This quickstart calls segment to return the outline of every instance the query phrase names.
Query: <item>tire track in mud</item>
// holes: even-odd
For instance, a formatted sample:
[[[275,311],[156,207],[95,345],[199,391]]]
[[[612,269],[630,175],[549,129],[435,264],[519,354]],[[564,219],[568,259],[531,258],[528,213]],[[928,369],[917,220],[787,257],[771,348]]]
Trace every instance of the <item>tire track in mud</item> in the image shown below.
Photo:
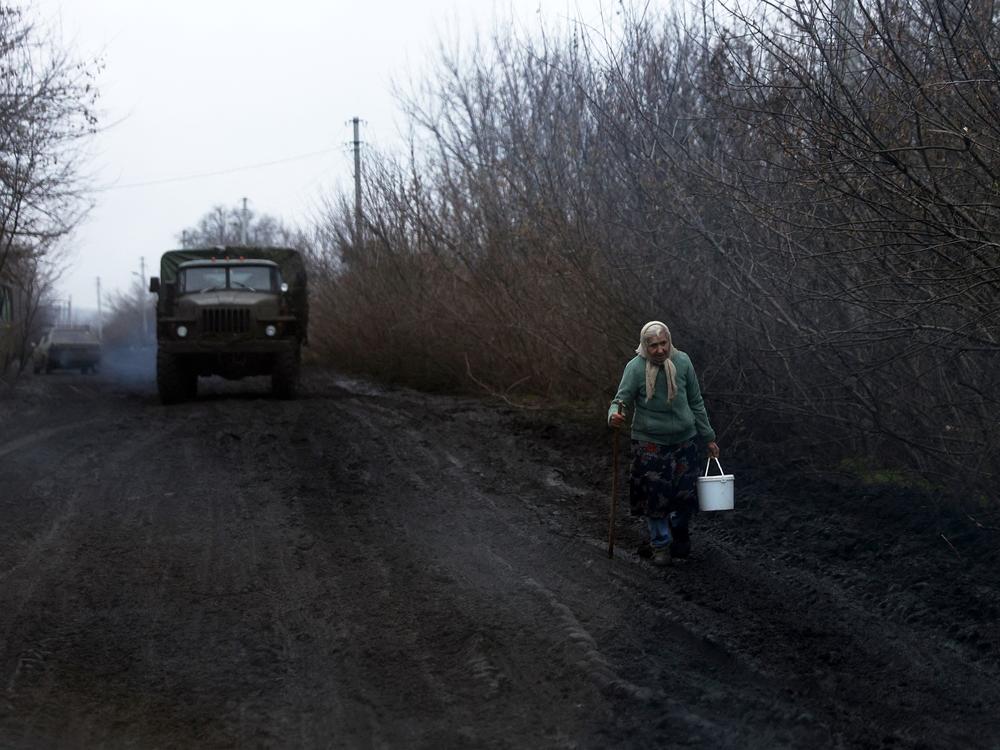
[[[99,397],[69,409],[67,389],[57,388],[39,430],[51,430],[7,454],[20,462],[0,464],[0,479],[16,483],[32,501],[24,506],[0,501],[0,563],[23,562],[0,582],[0,592],[23,591],[21,610],[0,615],[0,745],[394,747],[398,746],[693,747],[917,747],[928,736],[946,747],[992,747],[997,721],[985,715],[1000,704],[994,663],[968,660],[975,641],[950,651],[925,637],[941,632],[930,618],[906,622],[919,605],[918,590],[882,593],[861,561],[827,560],[781,534],[826,533],[819,520],[786,514],[773,531],[765,521],[779,510],[760,498],[746,517],[696,519],[697,561],[663,572],[631,554],[642,527],[620,518],[619,553],[606,559],[607,495],[569,433],[545,429],[541,442],[513,429],[511,415],[470,399],[429,396],[313,373],[300,400],[280,403],[213,382],[199,401],[164,410],[146,393],[125,395],[93,381]],[[85,418],[100,420],[86,430],[70,428]],[[986,587],[971,593],[987,604],[992,601]],[[981,700],[982,718],[962,700]],[[61,490],[61,477],[77,481],[72,490]]]
[[[292,738],[303,746],[325,746],[336,736],[335,747],[384,744],[383,717],[376,702],[370,701],[363,691],[346,688],[365,684],[365,671],[356,669],[351,610],[360,602],[379,594],[387,574],[381,561],[356,539],[360,530],[352,519],[342,513],[338,502],[352,484],[328,480],[325,468],[328,458],[326,439],[337,436],[325,420],[318,420],[309,410],[317,405],[297,403],[283,407],[280,418],[262,435],[248,435],[233,443],[256,491],[268,495],[263,506],[283,508],[281,521],[283,545],[272,557],[276,563],[266,593],[269,616],[277,637],[274,658],[285,686],[279,700],[267,695],[241,708],[240,736],[254,736],[252,732],[275,732],[283,743]],[[318,529],[311,529],[305,515],[308,508],[315,507],[321,519]],[[282,440],[266,439],[276,429]],[[367,581],[357,581],[356,573],[364,571]]]
[[[536,591],[549,605],[555,614],[571,646],[582,655],[577,663],[597,684],[603,690],[611,690],[638,701],[645,702],[664,697],[663,691],[635,685],[618,674],[600,650],[595,639],[580,623],[570,608],[560,602],[555,595],[532,578],[527,578],[525,582],[528,587]]]
[[[215,733],[241,744],[251,744],[321,746],[319,729],[329,728],[322,701],[329,695],[324,659],[316,656],[342,650],[343,634],[323,605],[328,596],[328,581],[316,568],[317,540],[304,528],[298,496],[285,485],[281,456],[302,437],[291,429],[299,420],[308,419],[300,404],[258,403],[266,426],[249,432],[240,426],[246,414],[229,412],[230,402],[212,402],[211,437],[223,454],[228,476],[236,480],[230,489],[231,505],[227,512],[213,516],[211,549],[200,564],[196,574],[223,596],[232,588],[245,613],[231,626],[224,621],[203,623],[203,637],[228,640],[235,651],[228,669],[203,676],[208,683],[216,682],[227,672],[238,675],[231,685],[219,688],[225,697],[216,717]],[[242,571],[233,581],[212,580],[212,570]],[[315,469],[317,458],[310,443],[308,465]]]
[[[96,582],[87,578],[99,569],[85,562],[95,547],[90,534],[100,519],[110,515],[104,506],[105,499],[129,497],[129,486],[136,478],[114,473],[114,468],[132,463],[163,436],[153,433],[122,442],[112,439],[123,427],[122,421],[94,419],[60,426],[32,435],[36,452],[19,458],[30,475],[41,476],[52,501],[36,506],[46,514],[36,522],[36,530],[18,550],[15,564],[0,574],[0,591],[7,606],[3,640],[7,654],[17,653],[14,669],[6,668],[5,702],[9,713],[23,713],[28,718],[28,733],[22,738],[30,746],[49,743],[43,733],[33,740],[33,729],[67,724],[67,715],[55,695],[56,674],[71,667],[82,642],[90,641],[94,627],[103,622],[103,614],[85,599],[87,588]],[[97,679],[122,669],[111,648],[104,648],[91,672]],[[81,717],[71,720],[65,730],[72,736],[88,719]],[[77,429],[84,425],[99,428],[81,438]],[[102,445],[99,458],[87,450],[87,445]],[[34,498],[24,498],[27,505],[34,505]]]
[[[351,445],[346,445],[345,463],[359,467],[374,456],[381,468],[381,457],[390,456],[401,462],[381,472],[366,468],[360,473],[370,478],[374,486],[356,482],[352,486],[376,499],[395,488],[406,487],[404,502],[416,504],[409,509],[422,517],[411,526],[394,520],[383,501],[340,504],[336,511],[353,519],[368,552],[384,558],[386,578],[379,582],[387,591],[382,616],[393,633],[389,643],[380,645],[394,654],[406,654],[405,663],[416,662],[415,669],[397,669],[397,689],[411,695],[419,693],[443,719],[426,728],[426,737],[440,736],[469,741],[496,733],[512,739],[535,724],[522,714],[538,714],[538,694],[525,695],[525,682],[537,668],[535,657],[510,659],[510,643],[529,628],[518,616],[497,611],[497,602],[476,588],[463,565],[454,565],[436,544],[421,539],[425,524],[437,526],[445,535],[458,535],[459,546],[470,546],[472,540],[463,536],[471,530],[447,517],[454,506],[450,498],[441,498],[442,487],[462,493],[467,487],[455,487],[440,471],[445,465],[456,471],[464,462],[450,450],[453,461],[437,450],[428,455],[421,431],[409,428],[409,416],[399,410],[371,408],[348,399],[336,402],[337,415],[334,420],[351,424]],[[382,685],[385,676],[370,677],[381,669],[362,658],[358,667],[369,674],[368,704],[384,707],[397,701]],[[476,723],[484,720],[472,706],[491,704],[491,714],[510,718],[489,720],[489,733]],[[371,620],[371,613],[361,612],[358,621]],[[390,445],[389,435],[399,437],[398,445]],[[394,535],[405,541],[393,544]],[[460,562],[469,561],[467,551]],[[424,481],[412,481],[415,474]]]
[[[919,745],[919,736],[940,736],[953,747],[976,741],[960,724],[950,726],[950,711],[913,712],[913,706],[940,705],[942,696],[961,714],[961,695],[940,686],[932,674],[921,674],[921,665],[941,660],[927,651],[927,659],[912,659],[925,645],[901,633],[885,638],[884,621],[823,576],[823,568],[799,572],[746,557],[740,549],[715,540],[711,523],[701,530],[702,558],[689,568],[659,573],[639,564],[633,577],[637,581],[631,606],[645,611],[652,622],[672,619],[683,631],[674,632],[670,648],[690,640],[691,654],[709,654],[710,670],[703,670],[692,660],[681,682],[689,681],[693,706],[706,699],[723,722],[727,708],[719,694],[744,707],[750,728],[734,736],[780,746],[796,745],[796,741],[833,745],[864,741],[872,729],[888,742],[904,746]],[[490,487],[491,471],[483,471],[449,440],[448,429],[441,429],[432,455],[421,457],[453,481],[462,475],[478,477],[477,486]],[[573,540],[603,551],[604,542],[579,525],[544,524],[553,498],[535,500],[540,490],[518,483],[524,494],[518,500],[535,514],[545,532],[558,536],[571,553]],[[897,710],[880,701],[858,700],[857,675],[869,676],[872,665],[881,665],[891,673],[908,664],[895,680],[905,698]],[[620,651],[601,652],[594,663],[599,675],[604,662],[623,664],[631,684],[657,684],[632,677],[656,671],[668,675],[674,667],[669,657],[641,666]],[[558,475],[553,478],[551,472],[542,482],[556,494],[584,497]],[[650,608],[643,606],[650,586],[666,586],[666,597]],[[494,474],[525,465],[504,453]],[[942,674],[959,674],[963,669],[958,661],[935,670]],[[635,557],[622,552],[616,561],[635,565]],[[995,688],[982,681],[984,695],[995,696]],[[476,502],[482,502],[474,487],[466,492]],[[649,646],[640,640],[633,643],[640,653]],[[500,497],[488,491],[478,494],[498,501]],[[810,662],[813,653],[822,661]],[[822,639],[830,639],[824,651]]]
[[[645,703],[664,698],[663,688],[635,684],[621,675],[602,651],[595,638],[580,622],[573,610],[554,593],[532,577],[531,572],[544,572],[544,567],[520,571],[494,550],[492,556],[514,575],[523,574],[522,584],[546,601],[554,615],[554,625],[583,658],[571,660],[573,664],[584,669],[600,688]],[[645,597],[651,578],[655,585],[663,581],[662,575],[648,574],[646,567],[635,565],[635,559],[619,550],[616,562],[620,567],[609,567],[609,580],[614,589],[628,597],[630,605],[673,623],[671,640],[685,644],[685,649],[696,654],[696,660],[723,666],[728,670],[742,668],[749,680],[757,680],[758,675],[738,666],[735,655],[700,631],[698,622],[665,608],[661,598],[652,605]],[[570,548],[581,543],[605,553],[607,540],[582,535],[579,528],[553,529],[544,512],[545,499],[539,499],[539,495],[551,495],[550,490],[574,499],[593,500],[593,491],[567,481],[562,470],[540,462],[529,469],[534,483],[521,483],[521,492],[511,494],[520,507],[532,511],[548,533],[570,540],[563,546]],[[460,459],[438,445],[434,451],[417,446],[435,470],[449,475],[452,482],[466,483],[462,490],[478,503],[497,509],[497,503],[488,498],[468,481],[470,473],[477,477],[483,476],[483,472],[468,469],[474,461]],[[530,542],[539,545],[538,537],[526,528],[523,517],[514,510],[514,525],[505,525],[505,529],[520,535],[527,535]],[[522,473],[525,468],[525,457],[504,453],[500,463],[511,456]],[[593,617],[593,601],[583,608]],[[510,467],[502,467],[497,473],[510,473]],[[633,641],[638,650],[643,647],[640,643]]]
[[[964,673],[959,661],[946,665],[933,645],[904,631],[886,630],[884,621],[858,601],[846,596],[815,571],[790,569],[768,557],[753,559],[716,543],[710,529],[698,529],[701,560],[664,575],[671,584],[656,614],[679,624],[688,632],[704,634],[707,642],[735,660],[727,675],[738,693],[740,683],[772,698],[756,721],[800,724],[803,731],[813,726],[819,744],[851,747],[870,743],[920,747],[922,737],[934,736],[946,747],[980,747],[966,722],[952,722],[949,717],[968,711],[967,693],[954,691],[938,680],[940,675]],[[984,696],[997,696],[997,684],[965,673],[966,689]],[[858,700],[869,691],[869,681],[886,688],[875,700]],[[934,705],[935,711],[915,710],[919,705]]]
[[[0,459],[16,452],[24,450],[38,443],[48,440],[65,432],[79,431],[96,424],[100,421],[95,418],[38,430],[0,445]]]
[[[886,586],[860,567],[853,572],[835,557],[819,557],[804,539],[775,546],[772,530],[758,527],[741,528],[734,525],[735,517],[709,516],[699,521],[705,554],[718,569],[719,576],[706,577],[696,571],[678,592],[687,601],[705,611],[715,638],[740,654],[741,658],[770,680],[778,680],[812,715],[836,717],[827,721],[838,742],[849,745],[870,742],[919,747],[922,737],[933,737],[946,747],[976,747],[979,740],[968,726],[989,727],[996,735],[996,721],[955,721],[953,717],[969,713],[968,693],[983,695],[984,702],[1000,701],[996,679],[943,648],[940,640],[902,620],[891,622],[851,580]],[[949,675],[961,675],[962,688],[956,691]],[[822,517],[805,515],[799,522],[821,523]]]
[[[401,710],[390,686],[396,681],[398,691],[434,705],[433,714],[456,702],[456,696],[435,671],[436,654],[421,642],[420,624],[415,614],[429,599],[411,579],[394,580],[409,572],[398,569],[395,551],[401,544],[392,537],[405,537],[403,526],[389,514],[379,518],[380,508],[371,506],[365,494],[370,493],[372,484],[393,486],[392,479],[368,464],[370,454],[378,457],[380,465],[387,454],[397,461],[406,481],[424,492],[428,488],[421,475],[410,469],[410,462],[391,441],[385,441],[373,415],[392,416],[392,412],[371,404],[361,406],[344,400],[334,403],[335,413],[330,421],[351,425],[350,444],[335,444],[321,494],[329,499],[322,510],[336,519],[336,525],[324,524],[327,534],[337,528],[348,533],[339,538],[338,556],[349,558],[351,566],[367,580],[360,588],[354,577],[339,581],[344,588],[337,605],[355,613],[347,620],[355,625],[350,639],[356,644],[348,661],[350,676],[341,682],[345,693],[351,696],[347,703],[361,703],[369,719],[349,735],[365,744],[383,742],[394,738],[386,729],[392,715]],[[375,643],[366,628],[379,622],[378,630],[392,629],[392,637],[376,636]],[[383,649],[391,662],[403,659],[411,668],[383,664],[376,654]],[[480,660],[475,668],[481,680],[492,671],[488,665]],[[430,567],[430,575],[446,581],[451,579]],[[475,662],[477,653],[473,646],[469,657]]]
[[[193,632],[195,644],[200,634],[214,635],[202,611],[205,604],[230,595],[242,598],[255,592],[251,586],[237,591],[220,591],[218,586],[178,586],[177,577],[190,579],[191,565],[180,557],[187,545],[176,551],[164,545],[164,536],[190,542],[198,536],[198,501],[218,515],[219,502],[213,504],[211,480],[188,483],[181,474],[178,488],[169,472],[162,484],[162,467],[155,461],[186,468],[197,474],[211,475],[211,452],[191,444],[203,437],[194,426],[201,422],[182,410],[166,415],[155,413],[148,439],[121,442],[128,450],[105,450],[107,470],[99,475],[88,501],[95,514],[79,518],[71,537],[87,539],[85,547],[65,539],[62,545],[73,556],[78,575],[104,576],[100,555],[111,551],[130,563],[115,584],[122,596],[101,592],[98,581],[84,579],[77,587],[94,601],[60,607],[66,622],[96,620],[101,629],[90,627],[48,639],[60,646],[56,665],[62,673],[65,688],[95,682],[105,682],[102,705],[126,705],[131,713],[131,721],[118,720],[122,733],[150,731],[165,707],[155,693],[197,666],[173,656],[164,659],[165,647],[178,648],[178,638],[170,630],[177,628],[179,599],[189,601],[191,616],[180,630]],[[86,737],[86,714],[99,706],[76,709],[64,696],[61,716],[49,714],[39,723],[57,727],[69,737]],[[229,496],[238,524],[248,521],[247,500],[238,493]],[[123,653],[117,675],[100,665],[115,664],[115,653]],[[112,652],[109,640],[116,633],[122,637],[117,650]],[[217,543],[201,549],[220,550],[228,539]],[[136,666],[153,661],[151,669],[138,672]],[[43,706],[48,702],[36,690],[35,701]],[[216,566],[210,561],[211,572],[200,577],[209,582]],[[145,637],[138,643],[130,633],[137,630]],[[141,727],[143,715],[152,724],[148,730]],[[61,601],[58,594],[49,594],[50,603]],[[84,704],[99,699],[97,693],[83,700]],[[195,729],[206,720],[195,716]],[[173,507],[185,500],[193,501],[185,507]],[[120,683],[109,691],[107,682]],[[228,565],[218,557],[219,569]],[[68,667],[80,674],[67,675]],[[55,627],[42,621],[43,629]]]
[[[676,726],[684,726],[690,741],[710,746],[717,740],[738,738],[713,717],[722,702],[717,700],[707,715],[680,700],[668,698],[661,687],[651,688],[629,680],[603,651],[596,637],[580,621],[573,609],[581,610],[606,633],[622,623],[595,612],[592,592],[583,592],[583,598],[572,595],[569,605],[533,576],[543,574],[569,593],[581,583],[566,586],[574,576],[551,568],[551,559],[546,566],[536,555],[510,554],[511,550],[551,547],[534,529],[540,523],[548,529],[540,510],[544,503],[523,496],[526,488],[535,496],[555,488],[578,497],[587,493],[561,481],[553,481],[551,469],[540,466],[531,481],[519,481],[520,492],[495,494],[478,488],[484,477],[488,486],[491,471],[479,463],[479,457],[464,452],[462,440],[455,442],[445,429],[435,429],[437,441],[432,447],[417,438],[419,434],[405,428],[406,416],[388,409],[376,410],[378,417],[354,404],[346,407],[356,418],[374,428],[376,435],[407,434],[409,474],[418,469],[438,479],[437,483],[482,509],[481,513],[455,512],[457,518],[445,519],[439,507],[426,520],[422,532],[434,539],[438,558],[472,590],[489,590],[501,569],[506,606],[531,623],[534,637],[543,636],[547,643],[530,657],[553,666],[564,675],[581,674],[611,701],[603,711],[612,714],[611,704],[619,699],[644,706],[639,712],[655,714],[660,722],[665,709]],[[685,667],[697,669],[709,647],[702,638],[676,625],[675,636],[683,645]],[[726,686],[727,674],[714,670],[687,693],[694,696],[706,691],[723,692],[729,697],[746,699]],[[459,548],[474,542],[485,513],[495,532],[477,560],[470,560]],[[678,653],[676,648],[656,658],[663,671],[677,667]],[[521,679],[534,665],[522,665],[511,679]],[[735,663],[728,653],[711,661]],[[507,466],[493,467],[494,475],[509,472]],[[602,702],[593,694],[588,698],[591,708]],[[535,599],[545,604],[542,610],[525,600]],[[523,514],[525,507],[537,510],[537,517]],[[570,555],[558,567],[575,564]],[[512,459],[524,469],[523,457]],[[765,701],[760,701],[757,710],[766,711]],[[496,539],[508,539],[508,544],[498,545]],[[571,549],[580,550],[578,545],[566,544]],[[741,688],[754,679],[752,673]],[[425,480],[422,488],[436,482]],[[639,586],[632,593],[641,597]],[[492,670],[504,669],[491,663]],[[636,643],[641,651],[647,644]],[[815,737],[815,729],[805,732]]]
[[[536,618],[537,627],[549,629],[551,639],[560,645],[551,652],[560,655],[569,671],[582,670],[601,691],[610,691],[633,700],[649,702],[655,694],[663,698],[663,692],[636,685],[615,672],[606,657],[601,653],[593,637],[580,624],[570,607],[557,600],[545,587],[530,576],[545,569],[530,565],[520,573],[493,548],[490,555],[509,571],[515,585],[538,594],[549,605],[550,616]],[[542,524],[545,532],[552,533],[551,521],[542,510],[544,502],[533,502],[531,498],[554,489],[578,497],[585,495],[585,491],[568,484],[549,467],[539,466],[530,472],[534,483],[521,481],[519,485],[521,492],[513,493],[514,506],[507,508],[501,522],[503,533],[527,537],[527,546],[551,546],[539,538],[536,531],[526,527],[521,510],[526,508],[534,511],[536,523]],[[432,466],[433,470],[447,476],[452,487],[457,484],[462,494],[481,507],[498,510],[497,502],[489,494],[479,491],[475,483],[488,474],[476,465],[475,458],[457,458],[454,454],[461,449],[454,447],[444,450],[439,442],[433,451],[419,445],[413,448],[426,459],[420,463]],[[524,459],[518,455],[514,460],[523,471]],[[510,473],[510,468],[494,468],[497,473]],[[571,550],[575,545],[571,540],[563,544]],[[501,463],[512,454],[504,453]],[[566,579],[557,578],[563,585]],[[592,607],[582,607],[587,612]]]

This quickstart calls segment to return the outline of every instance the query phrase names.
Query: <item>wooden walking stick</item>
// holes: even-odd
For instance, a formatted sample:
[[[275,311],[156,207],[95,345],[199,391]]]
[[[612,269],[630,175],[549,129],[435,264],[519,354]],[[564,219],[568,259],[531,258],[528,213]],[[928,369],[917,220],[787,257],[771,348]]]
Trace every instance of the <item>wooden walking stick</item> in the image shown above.
[[[610,505],[608,541],[608,557],[613,559],[615,532],[615,520],[618,492],[619,458],[619,441],[620,427],[613,427],[612,442],[612,484]],[[622,404],[619,402],[616,403],[618,414],[622,414]]]

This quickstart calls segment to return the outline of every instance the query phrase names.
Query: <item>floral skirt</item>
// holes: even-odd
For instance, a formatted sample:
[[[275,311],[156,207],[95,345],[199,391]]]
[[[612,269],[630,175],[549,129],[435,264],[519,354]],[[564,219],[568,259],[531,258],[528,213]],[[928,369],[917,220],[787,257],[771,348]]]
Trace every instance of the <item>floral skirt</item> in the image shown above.
[[[697,507],[698,448],[693,439],[679,444],[667,445],[631,440],[632,462],[629,486],[630,507],[632,515],[642,515],[652,518],[663,518],[676,511],[686,516],[690,515]]]

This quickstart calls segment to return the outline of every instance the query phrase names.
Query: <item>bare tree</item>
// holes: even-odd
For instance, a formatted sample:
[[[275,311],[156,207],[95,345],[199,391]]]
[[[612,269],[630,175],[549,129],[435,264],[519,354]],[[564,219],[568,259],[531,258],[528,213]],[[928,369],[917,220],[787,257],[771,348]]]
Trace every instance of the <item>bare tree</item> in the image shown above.
[[[763,2],[759,15],[732,12],[743,33],[723,40],[720,53],[727,67],[710,88],[723,94],[730,116],[755,137],[733,145],[714,181],[753,223],[767,252],[753,252],[755,277],[784,313],[769,328],[769,340],[757,361],[770,356],[776,380],[789,370],[797,373],[798,399],[775,399],[818,425],[840,424],[842,434],[856,437],[855,450],[904,454],[928,477],[942,483],[970,474],[961,467],[975,466],[982,485],[998,471],[992,449],[1000,438],[993,414],[1000,396],[987,373],[997,354],[999,267],[997,256],[998,82],[998,35],[991,15],[978,6],[949,2],[860,4],[849,14],[844,3],[801,5]]]
[[[508,397],[602,398],[632,343],[623,338],[650,317],[667,317],[681,346],[701,355],[702,375],[729,440],[747,454],[784,455],[826,464],[860,456],[905,469],[952,491],[985,491],[998,474],[998,390],[990,375],[998,352],[1000,269],[997,252],[1000,151],[1000,47],[993,4],[922,0],[914,3],[768,0],[750,5],[705,5],[693,16],[653,12],[647,4],[622,4],[619,25],[606,33],[577,27],[520,38],[502,30],[468,54],[443,50],[436,72],[403,100],[412,131],[411,152],[402,158],[373,155],[363,195],[370,240],[359,248],[349,242],[349,201],[334,201],[322,228],[331,271],[318,292],[334,325],[324,339],[330,353],[363,368],[410,379],[475,384]],[[572,339],[572,357],[557,342]]]
[[[302,230],[288,226],[278,218],[267,214],[259,214],[249,207],[236,206],[228,208],[218,204],[201,217],[193,226],[181,231],[178,236],[181,248],[190,248],[214,246],[241,245],[302,247],[309,242],[308,237]]]
[[[97,91],[94,82],[100,63],[76,61],[56,40],[34,25],[23,10],[0,4],[0,277],[16,289],[20,308],[18,347],[12,358],[23,362],[32,316],[56,273],[60,239],[66,236],[89,208],[80,169],[82,142],[95,131]]]
[[[149,333],[144,331],[143,323],[145,319],[143,308],[150,305],[148,292],[139,279],[134,279],[128,291],[114,293],[109,297],[107,310],[102,327],[103,342],[106,349],[117,349],[146,346],[152,343],[148,338]],[[147,308],[146,315],[152,314]]]

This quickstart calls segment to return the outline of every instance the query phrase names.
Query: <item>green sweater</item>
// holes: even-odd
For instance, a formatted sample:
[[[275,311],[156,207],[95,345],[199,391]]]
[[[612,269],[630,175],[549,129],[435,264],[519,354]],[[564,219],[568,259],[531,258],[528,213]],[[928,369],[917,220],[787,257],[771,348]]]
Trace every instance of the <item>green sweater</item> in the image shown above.
[[[674,400],[668,404],[666,374],[662,367],[656,378],[654,397],[646,401],[645,372],[645,360],[637,355],[627,363],[615,399],[623,403],[626,408],[633,407],[631,437],[635,440],[666,445],[678,444],[699,435],[706,442],[715,441],[715,433],[710,423],[693,366],[687,354],[674,349],[670,357],[676,368],[676,383],[677,391]],[[614,412],[616,405],[613,401],[608,412],[608,420]]]

